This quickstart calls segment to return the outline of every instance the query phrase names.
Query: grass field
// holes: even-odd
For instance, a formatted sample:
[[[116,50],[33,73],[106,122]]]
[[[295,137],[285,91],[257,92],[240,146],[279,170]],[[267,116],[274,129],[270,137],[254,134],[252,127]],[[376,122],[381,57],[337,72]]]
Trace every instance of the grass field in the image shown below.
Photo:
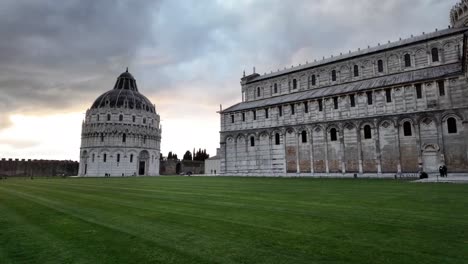
[[[0,263],[242,263],[438,263],[468,263],[468,185],[442,184],[421,184],[383,180],[357,180],[188,177],[159,177],[155,178],[49,179],[10,179],[0,181]]]

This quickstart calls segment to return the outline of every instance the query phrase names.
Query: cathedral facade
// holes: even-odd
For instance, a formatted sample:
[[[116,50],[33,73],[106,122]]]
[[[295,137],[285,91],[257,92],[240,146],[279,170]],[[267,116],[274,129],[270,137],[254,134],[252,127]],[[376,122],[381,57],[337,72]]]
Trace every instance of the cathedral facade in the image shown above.
[[[255,73],[241,78],[242,102],[221,111],[220,153],[221,159],[221,175],[260,176],[349,176],[392,177],[396,174],[415,174],[421,171],[437,172],[440,165],[446,164],[450,173],[468,173],[468,43],[468,2],[464,0],[452,9],[450,16],[451,24],[449,28],[371,47],[267,74]]]
[[[156,107],[142,94],[138,90],[135,78],[129,73],[128,69],[118,77],[113,89],[106,92],[97,98],[90,108],[86,111],[86,115],[82,125],[80,156],[79,176],[159,176],[159,167],[161,132],[160,118],[156,111]]]

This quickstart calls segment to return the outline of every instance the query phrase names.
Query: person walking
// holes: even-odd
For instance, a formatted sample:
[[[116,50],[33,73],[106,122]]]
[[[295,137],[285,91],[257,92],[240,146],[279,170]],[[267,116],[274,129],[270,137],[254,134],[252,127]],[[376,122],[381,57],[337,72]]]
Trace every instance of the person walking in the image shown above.
[[[448,173],[447,172],[448,170],[446,165],[445,164],[442,166],[443,172],[444,177],[448,177]]]

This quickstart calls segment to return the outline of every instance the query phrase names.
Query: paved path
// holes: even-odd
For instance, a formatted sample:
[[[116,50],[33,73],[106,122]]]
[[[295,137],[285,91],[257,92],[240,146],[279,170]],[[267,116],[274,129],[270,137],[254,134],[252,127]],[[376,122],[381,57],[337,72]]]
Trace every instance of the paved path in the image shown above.
[[[414,182],[427,183],[432,183],[436,182],[447,183],[461,183],[468,184],[468,175],[464,174],[454,175],[448,175],[450,176],[442,178],[435,175],[430,175],[428,179],[417,180]]]

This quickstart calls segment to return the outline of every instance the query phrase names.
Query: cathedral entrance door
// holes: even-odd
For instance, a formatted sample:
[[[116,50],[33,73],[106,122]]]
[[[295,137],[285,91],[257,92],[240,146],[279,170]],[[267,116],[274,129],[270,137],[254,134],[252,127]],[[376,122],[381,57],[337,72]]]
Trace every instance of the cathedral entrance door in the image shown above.
[[[439,151],[439,147],[433,144],[429,144],[425,146],[424,145],[422,158],[423,166],[423,170],[428,173],[434,173],[438,172],[439,162],[438,156]]]
[[[139,174],[140,176],[145,175],[145,161],[140,161],[139,164]]]

